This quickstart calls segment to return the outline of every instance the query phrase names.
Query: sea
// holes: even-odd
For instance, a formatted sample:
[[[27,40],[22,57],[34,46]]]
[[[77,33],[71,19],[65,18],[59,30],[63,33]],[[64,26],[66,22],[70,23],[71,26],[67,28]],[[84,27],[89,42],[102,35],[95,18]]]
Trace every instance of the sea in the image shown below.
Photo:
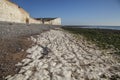
[[[95,26],[83,25],[63,25],[62,27],[75,28],[87,28],[100,29],[109,29],[116,30],[120,30],[120,26]]]
[[[85,26],[80,28],[89,28],[102,29],[109,29],[116,30],[120,30],[120,26]]]

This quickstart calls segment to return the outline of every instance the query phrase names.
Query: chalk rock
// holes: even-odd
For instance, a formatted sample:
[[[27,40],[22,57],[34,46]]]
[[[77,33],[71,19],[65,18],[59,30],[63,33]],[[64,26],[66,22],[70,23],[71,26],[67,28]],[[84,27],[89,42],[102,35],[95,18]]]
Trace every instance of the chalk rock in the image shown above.
[[[36,42],[36,45],[33,46],[26,51],[29,53],[26,58],[21,62],[23,66],[18,74],[14,75],[15,76],[5,77],[9,80],[51,80],[108,80],[114,78],[119,80],[120,78],[120,64],[113,56],[106,54],[97,48],[93,48],[93,46],[89,44],[86,43],[88,42],[81,38],[79,41],[76,41],[75,37],[72,36],[75,36],[67,32],[60,30],[52,30],[39,34],[34,40],[34,37],[32,37],[32,40]],[[49,52],[48,50],[46,55],[42,54],[44,53],[46,49],[43,48],[46,48],[50,50]]]

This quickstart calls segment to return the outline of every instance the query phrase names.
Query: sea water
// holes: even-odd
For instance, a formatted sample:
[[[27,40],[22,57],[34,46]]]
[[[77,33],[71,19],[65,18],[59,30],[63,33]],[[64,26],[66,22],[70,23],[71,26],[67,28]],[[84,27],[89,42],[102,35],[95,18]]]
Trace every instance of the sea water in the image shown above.
[[[90,28],[103,29],[111,29],[116,30],[120,30],[120,26],[90,26],[88,27],[81,27],[84,28]]]

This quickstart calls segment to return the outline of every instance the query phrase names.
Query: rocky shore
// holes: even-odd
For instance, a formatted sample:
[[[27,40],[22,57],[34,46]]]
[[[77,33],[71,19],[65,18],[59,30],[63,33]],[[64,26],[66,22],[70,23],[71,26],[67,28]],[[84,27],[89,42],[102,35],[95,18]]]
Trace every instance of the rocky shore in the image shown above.
[[[29,40],[28,39],[32,34],[32,36],[35,35],[39,34],[43,32],[48,31],[51,29],[53,29],[57,27],[61,27],[59,26],[46,25],[34,24],[23,24],[17,23],[5,22],[1,22],[0,20],[0,80],[4,80],[4,77],[11,74],[12,75],[13,75],[19,71],[19,67],[16,67],[15,64],[16,64],[26,57],[26,51],[30,46],[31,48],[32,42],[33,41]]]
[[[6,39],[10,39],[22,36],[28,36],[36,34],[39,34],[43,32],[48,30],[53,29],[56,27],[61,27],[59,26],[48,25],[36,24],[25,24],[17,23],[3,22],[0,21],[0,39],[4,39],[2,38]]]
[[[56,30],[52,30],[39,34],[41,35],[32,36],[29,39],[33,41],[33,46],[26,51],[28,54],[25,59],[24,59],[20,62],[19,62],[14,66],[18,66],[21,67],[20,71],[16,74],[12,76],[10,75],[5,78],[8,80],[120,80],[120,64],[115,58],[113,55],[109,54],[111,52],[107,51],[101,50],[94,45],[90,44],[88,44],[86,40],[82,37],[78,40],[74,37],[74,35],[64,31],[65,30],[57,29]]]

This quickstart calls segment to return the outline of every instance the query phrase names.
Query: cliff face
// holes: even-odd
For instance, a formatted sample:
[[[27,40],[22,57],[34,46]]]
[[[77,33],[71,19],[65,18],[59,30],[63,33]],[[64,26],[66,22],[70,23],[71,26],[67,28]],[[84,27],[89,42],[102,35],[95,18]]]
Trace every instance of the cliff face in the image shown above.
[[[54,19],[49,21],[45,21],[44,24],[48,24],[55,25],[61,25],[61,18],[56,18]]]
[[[34,23],[37,24],[42,24],[42,21],[36,20],[32,18],[29,18],[29,23],[34,24]]]
[[[0,21],[5,21],[12,22],[25,23],[26,23],[27,19],[29,18],[29,14],[21,8],[15,4],[10,2],[11,1],[5,0],[1,0],[0,3]]]
[[[23,9],[17,5],[13,3],[8,0],[0,0],[0,21],[12,22],[19,23],[26,23],[33,24],[31,23],[36,24],[43,24],[41,20],[35,20],[35,19],[30,17],[29,13],[28,13]],[[45,24],[57,25],[61,25],[61,19],[60,18],[56,18],[56,19],[48,21],[45,22]]]
[[[21,8],[17,5],[13,3],[8,0],[1,0],[0,3],[0,21],[14,22],[19,23],[40,23],[40,21],[32,20],[34,19],[30,18],[29,13],[28,13],[23,9]]]

